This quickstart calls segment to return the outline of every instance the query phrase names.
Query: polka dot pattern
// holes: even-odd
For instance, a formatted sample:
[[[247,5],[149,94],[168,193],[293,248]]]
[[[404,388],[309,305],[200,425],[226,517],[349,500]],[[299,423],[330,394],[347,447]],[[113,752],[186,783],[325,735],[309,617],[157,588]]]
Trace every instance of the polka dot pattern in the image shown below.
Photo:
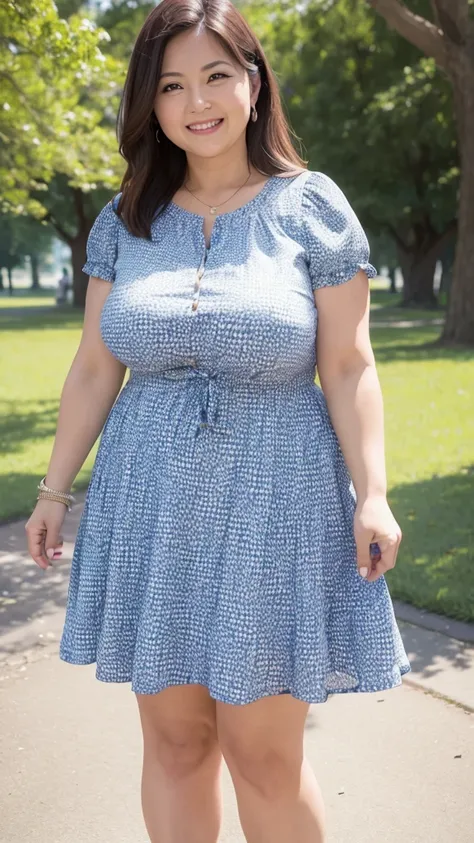
[[[366,236],[344,195],[327,176],[308,170],[292,178],[270,177],[255,198],[239,209],[216,217],[209,249],[202,230],[202,217],[171,203],[153,222],[151,240],[131,236],[109,202],[98,216],[90,235],[84,272],[112,282],[101,316],[101,334],[108,349],[130,369],[129,377],[105,423],[84,506],[74,552],[60,657],[71,664],[96,664],[96,678],[106,682],[130,682],[132,691],[154,695],[169,685],[201,683],[215,699],[240,706],[271,694],[287,693],[311,703],[324,702],[331,693],[379,691],[397,686],[409,668],[385,578],[369,584],[358,575],[353,527],[355,492],[320,388],[314,383],[317,318],[313,289],[347,281],[361,268],[373,276]]]

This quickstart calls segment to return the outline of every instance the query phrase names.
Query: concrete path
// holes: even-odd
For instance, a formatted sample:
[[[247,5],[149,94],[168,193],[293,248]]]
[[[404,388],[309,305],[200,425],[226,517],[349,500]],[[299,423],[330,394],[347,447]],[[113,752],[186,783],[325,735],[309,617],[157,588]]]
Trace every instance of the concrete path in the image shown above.
[[[147,843],[140,807],[141,738],[135,700],[128,684],[106,684],[95,680],[95,666],[79,667],[61,663],[57,654],[63,619],[71,555],[82,504],[78,503],[67,517],[64,531],[65,559],[45,574],[27,556],[23,522],[0,526],[0,720],[3,725],[0,741],[0,838],[3,843]],[[471,843],[474,824],[474,690],[474,628],[395,604],[400,626],[413,668],[400,689],[374,694],[331,696],[325,705],[312,705],[306,725],[306,753],[321,784],[328,813],[329,843]],[[222,779],[224,818],[220,843],[244,843],[230,775],[224,763]]]

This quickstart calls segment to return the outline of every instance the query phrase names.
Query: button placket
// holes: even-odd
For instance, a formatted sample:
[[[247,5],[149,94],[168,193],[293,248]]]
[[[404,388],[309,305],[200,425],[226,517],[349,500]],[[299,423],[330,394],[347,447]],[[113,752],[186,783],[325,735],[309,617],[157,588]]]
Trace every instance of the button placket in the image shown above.
[[[194,287],[194,293],[192,303],[192,311],[195,313],[198,307],[200,291],[201,280],[204,273],[205,265],[207,258],[208,254],[208,250],[205,250],[201,263],[197,271]]]
[[[218,231],[222,217],[218,216],[214,222],[210,237],[210,242],[208,247],[202,224],[199,233],[200,242],[203,253],[201,263],[197,270],[194,285],[194,291],[191,308],[192,312],[196,313],[199,304],[201,287],[201,280],[205,271],[206,263],[209,258],[210,253],[215,251],[217,244],[219,235]]]

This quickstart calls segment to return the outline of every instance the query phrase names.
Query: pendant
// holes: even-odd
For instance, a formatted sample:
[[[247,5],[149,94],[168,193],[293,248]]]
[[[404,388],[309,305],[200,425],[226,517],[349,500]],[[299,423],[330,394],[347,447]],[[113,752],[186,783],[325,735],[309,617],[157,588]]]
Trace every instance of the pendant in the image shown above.
[[[210,210],[210,214],[211,214],[215,215],[217,210],[217,208],[215,207],[211,207]]]

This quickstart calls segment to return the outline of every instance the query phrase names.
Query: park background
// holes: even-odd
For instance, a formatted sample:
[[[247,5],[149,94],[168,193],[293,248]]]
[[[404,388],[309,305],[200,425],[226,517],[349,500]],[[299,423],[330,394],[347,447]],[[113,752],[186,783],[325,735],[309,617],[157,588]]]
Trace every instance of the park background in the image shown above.
[[[469,0],[379,0],[324,0],[236,3],[255,30],[277,76],[296,147],[312,169],[328,173],[346,193],[368,233],[373,263],[386,274],[372,282],[371,335],[385,402],[388,498],[404,536],[396,568],[386,576],[393,597],[459,620],[474,621],[474,47],[474,3]],[[133,0],[102,2],[5,0],[0,7],[0,352],[2,361],[0,391],[0,522],[28,516],[34,506],[37,482],[46,472],[53,440],[62,385],[79,343],[87,281],[82,271],[87,237],[98,211],[119,190],[124,164],[116,148],[115,121],[127,64],[137,32],[154,4]],[[56,306],[54,285],[65,263],[73,276],[73,301]],[[86,489],[97,447],[96,443],[77,478],[74,490]]]

